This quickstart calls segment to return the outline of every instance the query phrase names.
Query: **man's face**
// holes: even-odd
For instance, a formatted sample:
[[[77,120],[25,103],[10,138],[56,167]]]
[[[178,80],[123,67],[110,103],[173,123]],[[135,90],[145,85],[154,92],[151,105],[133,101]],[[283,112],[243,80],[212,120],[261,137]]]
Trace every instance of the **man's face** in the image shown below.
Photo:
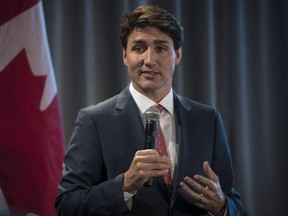
[[[175,52],[173,40],[166,34],[153,27],[148,26],[143,28],[135,28],[128,38],[127,44],[127,48],[123,50],[123,60],[128,69],[128,73],[132,80],[132,83],[135,89],[144,95],[157,102],[167,95],[172,85],[172,78],[175,67],[181,60],[181,48]]]

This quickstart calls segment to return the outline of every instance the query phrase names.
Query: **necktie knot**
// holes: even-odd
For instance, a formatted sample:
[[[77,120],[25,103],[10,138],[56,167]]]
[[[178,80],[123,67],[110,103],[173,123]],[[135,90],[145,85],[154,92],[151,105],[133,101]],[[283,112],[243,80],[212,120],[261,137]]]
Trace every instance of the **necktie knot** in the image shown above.
[[[161,114],[165,108],[161,105],[159,104],[155,105],[154,107],[160,111]]]

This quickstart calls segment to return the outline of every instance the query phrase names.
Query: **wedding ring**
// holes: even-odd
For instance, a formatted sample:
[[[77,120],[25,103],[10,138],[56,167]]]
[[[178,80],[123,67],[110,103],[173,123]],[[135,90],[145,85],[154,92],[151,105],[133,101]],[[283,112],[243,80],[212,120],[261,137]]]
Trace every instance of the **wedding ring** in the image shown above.
[[[201,202],[203,198],[203,194],[201,193],[199,197],[197,202]]]

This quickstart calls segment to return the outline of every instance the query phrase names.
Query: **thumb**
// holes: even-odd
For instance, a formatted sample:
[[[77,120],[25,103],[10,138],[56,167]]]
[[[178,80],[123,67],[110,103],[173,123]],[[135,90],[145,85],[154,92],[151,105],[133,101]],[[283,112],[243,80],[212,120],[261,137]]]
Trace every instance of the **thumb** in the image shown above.
[[[203,164],[203,168],[206,174],[209,179],[215,182],[216,180],[217,182],[217,177],[216,175],[211,168],[208,162],[206,160]]]

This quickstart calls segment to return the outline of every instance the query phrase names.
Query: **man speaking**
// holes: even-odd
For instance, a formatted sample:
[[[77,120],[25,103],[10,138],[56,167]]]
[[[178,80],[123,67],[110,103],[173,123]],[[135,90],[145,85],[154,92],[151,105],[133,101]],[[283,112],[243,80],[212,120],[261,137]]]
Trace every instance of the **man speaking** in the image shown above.
[[[172,89],[172,81],[175,67],[181,60],[182,55],[183,29],[173,16],[165,10],[155,6],[141,6],[124,16],[121,25],[121,41],[123,49],[123,59],[132,82],[119,94],[101,103],[80,110],[64,161],[63,176],[59,186],[60,192],[56,200],[57,215],[109,215],[164,216],[168,215],[183,216],[225,215],[234,216],[241,215],[242,209],[239,195],[233,187],[233,175],[231,157],[221,116],[216,109],[181,96]],[[145,132],[146,122],[145,113],[152,107],[159,110],[159,116],[155,147],[145,148]]]

